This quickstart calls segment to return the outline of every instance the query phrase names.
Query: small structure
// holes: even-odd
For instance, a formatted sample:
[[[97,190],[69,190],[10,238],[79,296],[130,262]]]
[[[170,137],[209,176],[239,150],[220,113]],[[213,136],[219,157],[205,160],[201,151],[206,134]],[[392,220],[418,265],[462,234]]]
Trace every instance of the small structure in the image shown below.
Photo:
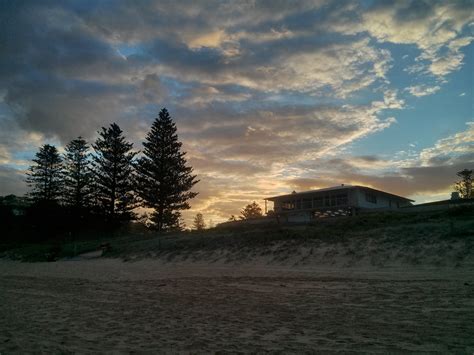
[[[469,199],[465,199],[459,198],[459,195],[455,196],[448,200],[444,200],[436,201],[414,205],[408,207],[403,209],[404,212],[420,212],[439,211],[451,209],[466,208],[474,207],[474,198]]]
[[[322,218],[354,215],[364,211],[375,210],[394,210],[403,207],[411,206],[414,201],[404,197],[367,187],[347,185],[344,184],[339,186],[314,190],[271,197],[265,199],[265,206],[268,200],[274,202],[274,213],[280,221],[294,223],[309,222],[315,219]]]

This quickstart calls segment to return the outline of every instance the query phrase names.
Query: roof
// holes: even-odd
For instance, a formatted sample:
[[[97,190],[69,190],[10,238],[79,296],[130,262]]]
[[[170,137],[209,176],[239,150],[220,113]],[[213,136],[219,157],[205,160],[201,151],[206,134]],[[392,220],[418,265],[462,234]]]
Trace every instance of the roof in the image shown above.
[[[404,197],[380,190],[374,189],[369,187],[357,185],[341,185],[325,188],[301,192],[282,195],[265,198],[265,200],[273,201],[277,199],[285,198],[304,195],[317,193],[321,192],[336,191],[354,189],[363,189],[381,193],[400,199],[412,202],[415,201]]]
[[[423,206],[429,206],[444,205],[463,204],[474,204],[474,198],[468,199],[464,199],[461,198],[457,199],[453,199],[443,200],[425,203],[409,206],[403,207],[406,208],[416,207]]]

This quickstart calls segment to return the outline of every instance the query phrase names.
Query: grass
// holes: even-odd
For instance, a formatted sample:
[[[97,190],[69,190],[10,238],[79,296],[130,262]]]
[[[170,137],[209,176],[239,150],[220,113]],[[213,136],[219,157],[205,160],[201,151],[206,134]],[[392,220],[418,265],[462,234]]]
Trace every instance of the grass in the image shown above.
[[[286,253],[305,247],[315,252],[323,245],[340,249],[340,254],[358,258],[368,254],[379,263],[380,256],[392,250],[400,250],[400,255],[414,253],[413,260],[421,253],[433,247],[438,248],[437,253],[442,253],[442,248],[463,242],[463,248],[460,252],[465,258],[474,253],[474,208],[464,208],[449,211],[426,213],[379,213],[334,219],[327,219],[311,225],[287,226],[270,225],[266,226],[244,226],[237,228],[216,228],[199,232],[182,232],[159,234],[132,224],[112,234],[102,233],[78,235],[74,240],[68,235],[60,241],[56,240],[39,243],[0,243],[0,256],[25,261],[51,261],[67,258],[98,249],[102,243],[110,243],[111,249],[104,256],[128,259],[135,257],[166,256],[171,259],[177,256],[188,255],[195,258],[197,253],[212,253],[221,250],[225,250],[241,258],[254,253],[265,255],[274,254],[283,259]]]

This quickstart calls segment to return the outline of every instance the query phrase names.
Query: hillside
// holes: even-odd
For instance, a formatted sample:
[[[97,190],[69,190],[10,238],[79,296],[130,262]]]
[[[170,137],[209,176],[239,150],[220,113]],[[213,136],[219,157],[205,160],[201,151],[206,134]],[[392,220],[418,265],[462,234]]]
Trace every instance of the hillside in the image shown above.
[[[120,258],[127,261],[149,258],[159,259],[162,263],[177,262],[220,263],[229,264],[268,264],[300,267],[323,266],[353,267],[358,266],[387,267],[405,265],[448,267],[474,267],[474,215],[472,207],[444,212],[409,214],[375,214],[346,218],[324,220],[314,225],[249,227],[226,229],[217,228],[200,232],[183,232],[160,235],[137,225],[128,226],[113,234],[99,233],[94,236],[84,234],[73,239],[67,238],[61,242],[56,241],[37,244],[32,243],[14,244],[1,244],[0,255],[5,258],[27,261],[42,261],[76,257],[98,250],[101,244],[107,243],[111,246],[101,257]],[[101,256],[99,251],[88,256]]]

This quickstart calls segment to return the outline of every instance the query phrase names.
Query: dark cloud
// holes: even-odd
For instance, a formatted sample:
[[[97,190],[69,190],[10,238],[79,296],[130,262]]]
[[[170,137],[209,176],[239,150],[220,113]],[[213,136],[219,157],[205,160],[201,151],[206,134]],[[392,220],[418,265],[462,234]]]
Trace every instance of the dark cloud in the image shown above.
[[[432,5],[429,1],[422,1],[418,0],[416,1],[407,2],[406,6],[404,6],[397,11],[396,17],[398,21],[402,22],[406,22],[419,21],[433,15],[434,9]]]
[[[7,54],[0,56],[0,88],[5,91],[4,101],[16,115],[19,124],[23,129],[61,138],[63,142],[79,135],[90,136],[101,124],[117,118],[121,96],[130,94],[130,85],[112,85],[105,80],[125,70],[125,60],[118,55],[109,44],[93,36],[66,4],[62,5],[56,2],[41,3],[35,2],[9,2],[1,16],[9,20],[2,21],[1,36],[2,52]]]
[[[16,114],[19,125],[24,129],[39,132],[52,136],[58,136],[64,143],[79,135],[90,137],[103,124],[107,124],[120,119],[120,107],[124,103],[119,99],[123,93],[128,94],[130,89],[126,87],[112,86],[98,82],[84,81],[67,81],[58,79],[54,77],[37,77],[34,83],[17,81],[15,85],[10,87],[5,100],[13,109]]]
[[[368,155],[364,156],[355,157],[357,158],[364,161],[369,162],[377,162],[381,160],[380,158],[374,155]]]

